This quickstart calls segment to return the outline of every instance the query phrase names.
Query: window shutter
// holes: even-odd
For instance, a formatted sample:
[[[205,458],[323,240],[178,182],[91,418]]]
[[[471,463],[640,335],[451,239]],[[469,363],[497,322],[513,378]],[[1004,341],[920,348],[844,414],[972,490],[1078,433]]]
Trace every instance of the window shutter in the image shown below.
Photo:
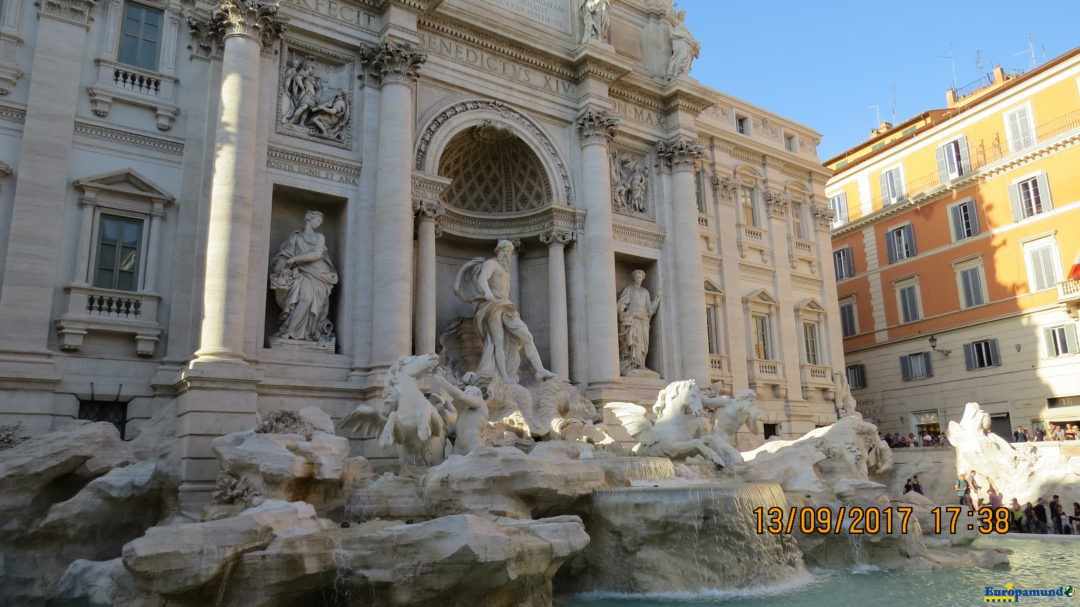
[[[852,256],[850,248],[846,248],[845,263],[846,276],[852,276],[855,274],[854,269],[853,254]]]
[[[960,136],[957,141],[961,158],[961,174],[965,174],[971,171],[971,167],[968,146],[966,136]]]
[[[980,231],[976,206],[973,200],[962,203],[968,207],[968,214],[973,236],[979,233]]]
[[[957,205],[950,208],[950,214],[953,226],[953,238],[955,242],[964,238],[962,204],[961,205]]]
[[[930,352],[925,352],[921,354],[924,360],[924,368],[926,372],[926,377],[933,377],[932,359],[931,358]]]
[[[1046,349],[1046,355],[1049,357],[1053,357],[1057,355],[1055,350],[1054,343],[1053,329],[1044,329],[1044,341]]]
[[[842,192],[839,196],[836,212],[837,212],[837,219],[845,224],[849,221],[849,217],[847,205],[846,192]]]
[[[1018,184],[1011,184],[1008,189],[1009,197],[1013,215],[1014,221],[1018,221],[1024,218],[1021,202]]]
[[[900,356],[900,364],[901,368],[902,378],[905,381],[911,380],[911,371],[910,362],[907,356]]]
[[[1070,324],[1064,327],[1065,338],[1069,354],[1078,352],[1078,348],[1077,335],[1074,326]]]
[[[939,181],[940,184],[944,184],[949,181],[947,160],[947,148],[949,144],[942,145],[944,146],[939,146],[936,150],[936,155],[938,167]]]
[[[904,238],[906,250],[906,254],[905,257],[915,256],[917,253],[914,234],[913,226],[909,224],[903,227]]]
[[[983,295],[982,277],[978,268],[974,268],[968,273],[971,275],[972,303],[974,305],[981,305],[985,303]]]
[[[1037,185],[1043,212],[1047,212],[1053,208],[1047,176],[1044,174],[1040,174],[1036,176],[1036,181]]]
[[[974,351],[974,345],[970,343],[963,344],[963,348],[966,370],[970,371],[975,368]]]
[[[1001,364],[999,345],[997,338],[989,340],[991,364],[995,366],[1000,366]]]
[[[891,230],[886,233],[886,240],[888,256],[888,262],[893,263],[897,261],[897,253],[895,239],[896,230]]]

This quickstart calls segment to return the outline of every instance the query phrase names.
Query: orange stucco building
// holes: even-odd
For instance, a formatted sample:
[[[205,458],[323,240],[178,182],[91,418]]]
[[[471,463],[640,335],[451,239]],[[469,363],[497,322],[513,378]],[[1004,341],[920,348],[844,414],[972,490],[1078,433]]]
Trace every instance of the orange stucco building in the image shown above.
[[[994,430],[1008,438],[1018,425],[1036,429],[1048,423],[1080,421],[1080,354],[1077,342],[1080,281],[1067,279],[1080,243],[1080,51],[1079,47],[1028,72],[1013,75],[999,68],[979,82],[947,93],[946,108],[927,111],[896,126],[884,123],[864,142],[825,162],[835,173],[825,189],[833,210],[833,253],[844,338],[847,377],[860,411],[887,432],[936,434],[961,416],[965,402],[978,401],[992,415]]]

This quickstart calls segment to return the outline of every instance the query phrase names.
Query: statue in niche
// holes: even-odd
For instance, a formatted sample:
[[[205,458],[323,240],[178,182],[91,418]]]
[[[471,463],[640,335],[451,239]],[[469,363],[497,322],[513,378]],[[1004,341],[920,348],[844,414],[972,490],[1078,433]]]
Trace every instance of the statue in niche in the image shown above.
[[[510,288],[510,257],[513,251],[513,244],[507,240],[500,240],[495,248],[496,255],[495,259],[476,258],[466,263],[457,274],[453,290],[460,299],[474,305],[474,322],[484,346],[477,374],[495,376],[509,384],[518,384],[518,371],[522,353],[532,366],[538,380],[553,378],[554,374],[544,368],[530,332],[509,298]]]
[[[655,299],[642,284],[646,276],[644,270],[638,269],[632,273],[633,284],[626,286],[621,293],[617,302],[619,325],[620,368],[623,375],[640,374],[644,372],[652,374],[645,364],[649,349],[651,320],[657,309],[662,295],[658,289]]]
[[[270,284],[281,312],[279,317],[280,325],[274,336],[278,338],[315,342],[319,347],[333,349],[335,341],[332,322],[328,319],[329,307],[329,297],[338,280],[338,274],[329,256],[323,235],[316,231],[322,224],[324,217],[320,211],[308,211],[305,215],[305,227],[294,231],[281,245],[278,253],[271,259]]]
[[[694,38],[685,23],[686,10],[676,11],[674,4],[668,15],[672,53],[667,70],[667,78],[671,80],[689,73],[692,61],[699,56],[701,46],[699,41]]]
[[[313,57],[299,57],[290,53],[282,84],[282,123],[305,129],[309,134],[339,141],[345,141],[345,129],[350,119],[350,109],[345,90],[328,88],[326,79],[317,73],[317,65]]]
[[[620,156],[616,151],[612,158],[612,190],[614,210],[618,212],[646,214],[648,210],[647,206],[648,178],[650,174],[646,157],[635,161],[630,158]]]
[[[611,0],[581,0],[579,9],[581,13],[583,22],[583,30],[582,43],[592,40],[597,40],[601,42],[607,42],[610,20],[610,14]]]

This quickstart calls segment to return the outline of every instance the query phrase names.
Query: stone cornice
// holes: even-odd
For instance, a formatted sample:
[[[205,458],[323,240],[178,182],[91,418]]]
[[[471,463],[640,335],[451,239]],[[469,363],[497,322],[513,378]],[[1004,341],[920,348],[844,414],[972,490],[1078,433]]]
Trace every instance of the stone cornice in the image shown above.
[[[419,76],[420,66],[427,61],[427,54],[413,49],[410,44],[395,42],[384,42],[373,46],[365,48],[360,51],[360,63],[383,83],[395,82],[408,84],[414,82]]]
[[[627,223],[622,223],[616,220],[612,227],[614,239],[619,242],[625,243],[657,250],[661,248],[665,238],[665,233],[661,230],[654,228],[647,228]]]
[[[599,143],[605,144],[611,141],[617,134],[619,119],[609,115],[606,111],[589,108],[580,114],[576,120],[575,124],[580,134],[583,145]]]
[[[325,155],[310,154],[271,145],[267,152],[267,166],[269,167],[337,182],[354,185],[358,183],[362,165],[343,162],[331,159]]]
[[[287,27],[286,21],[277,14],[279,7],[277,0],[222,0],[218,6],[211,12],[210,23],[216,34],[224,38],[239,36],[251,38],[259,42],[263,50],[270,49]]]
[[[574,59],[575,77],[578,84],[590,78],[597,79],[606,82],[614,81],[631,72],[633,66],[624,59],[596,44],[585,44],[579,50]]]
[[[440,220],[440,225],[445,233],[472,238],[487,239],[514,239],[535,237],[554,229],[563,229],[580,233],[584,228],[585,211],[579,208],[556,204],[552,204],[539,209],[523,213],[506,213],[496,214],[474,213],[447,206],[445,213]]]
[[[156,138],[135,133],[80,121],[76,121],[74,125],[74,134],[85,136],[90,138],[117,142],[126,146],[137,146],[172,155],[183,155],[184,143],[179,141]]]
[[[695,83],[691,84],[682,79],[677,79],[663,92],[663,105],[667,112],[686,111],[696,115],[715,104],[714,93],[705,86]]]
[[[657,94],[651,91],[630,85],[623,79],[616,83],[613,83],[609,90],[609,96],[613,99],[621,100],[633,103],[658,112],[663,112],[665,108],[662,98]]]

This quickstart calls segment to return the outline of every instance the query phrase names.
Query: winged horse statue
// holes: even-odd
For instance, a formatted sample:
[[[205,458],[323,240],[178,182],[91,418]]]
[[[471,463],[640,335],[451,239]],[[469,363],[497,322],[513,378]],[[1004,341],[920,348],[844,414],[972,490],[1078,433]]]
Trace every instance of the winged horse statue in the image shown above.
[[[673,459],[685,459],[692,456],[702,456],[719,467],[725,466],[725,459],[702,439],[696,437],[707,414],[702,404],[700,390],[694,380],[684,380],[671,383],[660,392],[651,412],[635,403],[615,402],[606,404],[605,408],[613,413],[632,437],[639,441],[632,450],[639,455],[666,457]]]

